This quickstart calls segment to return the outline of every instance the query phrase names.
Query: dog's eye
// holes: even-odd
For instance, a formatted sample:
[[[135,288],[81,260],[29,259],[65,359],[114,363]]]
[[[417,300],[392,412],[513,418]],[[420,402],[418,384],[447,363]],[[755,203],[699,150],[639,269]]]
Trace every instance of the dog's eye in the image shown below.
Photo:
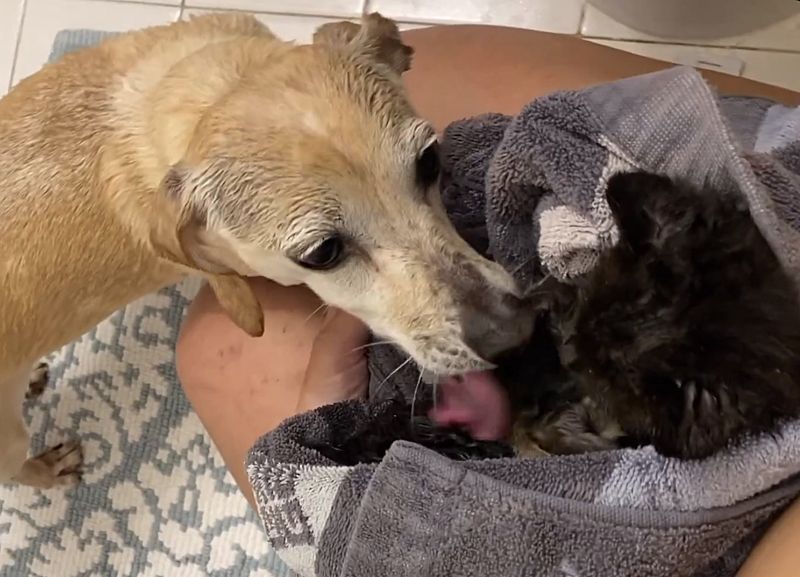
[[[342,239],[333,235],[313,247],[313,248],[297,259],[297,263],[306,268],[317,270],[328,270],[340,263],[344,254],[344,244]]]
[[[438,180],[440,168],[439,160],[438,143],[434,143],[425,148],[422,153],[418,158],[416,162],[416,178],[419,184],[426,188],[431,186]]]

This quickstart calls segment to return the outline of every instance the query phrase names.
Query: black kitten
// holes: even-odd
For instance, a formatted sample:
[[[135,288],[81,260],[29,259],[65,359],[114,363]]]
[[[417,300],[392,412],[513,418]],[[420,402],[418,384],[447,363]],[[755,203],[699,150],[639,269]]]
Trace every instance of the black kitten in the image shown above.
[[[512,414],[512,432],[509,440],[517,456],[539,457],[551,454],[574,454],[615,448],[624,442],[624,436],[617,423],[604,409],[585,394],[578,377],[562,365],[549,314],[543,313],[537,320],[532,337],[525,347],[507,353],[497,360],[498,367],[495,374],[508,393]]]
[[[800,307],[797,290],[753,221],[742,199],[734,192],[702,189],[649,173],[627,173],[614,176],[608,184],[607,198],[620,233],[620,242],[603,256],[593,271],[573,287],[559,285],[551,314],[562,363],[577,380],[581,393],[621,426],[622,432],[635,444],[652,444],[663,455],[697,459],[712,454],[742,432],[768,432],[782,418],[800,416]]]

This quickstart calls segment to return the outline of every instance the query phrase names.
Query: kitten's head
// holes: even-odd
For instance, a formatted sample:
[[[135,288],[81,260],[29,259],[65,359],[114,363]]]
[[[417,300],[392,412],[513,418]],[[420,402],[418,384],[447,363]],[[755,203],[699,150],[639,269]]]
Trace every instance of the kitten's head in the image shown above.
[[[603,343],[609,350],[610,361],[618,365],[623,355],[636,358],[639,366],[642,357],[666,360],[693,358],[699,354],[686,348],[713,334],[714,349],[726,351],[734,349],[744,337],[737,332],[744,326],[763,332],[796,293],[773,252],[753,221],[743,199],[734,191],[697,187],[659,175],[641,172],[617,174],[610,179],[606,197],[619,231],[619,242],[603,256],[581,292],[576,330]],[[704,366],[706,357],[697,357],[697,363]]]
[[[724,254],[735,246],[721,249],[721,239],[731,235],[737,209],[730,201],[724,202],[663,176],[641,172],[617,174],[609,180],[606,197],[619,232],[619,243],[605,253],[585,282],[576,301],[575,331],[581,338],[596,341],[600,347],[593,359],[602,359],[615,367],[631,364],[649,351],[658,351],[660,355],[683,340],[687,329],[686,309],[708,297],[702,291],[717,290],[716,283],[703,282],[714,267],[708,261],[724,259]],[[691,288],[698,283],[707,284],[698,294]]]
[[[746,423],[756,429],[780,412],[797,410],[800,403],[800,315],[795,287],[749,214],[746,204],[734,191],[699,188],[646,172],[615,175],[608,184],[607,199],[619,230],[619,243],[606,253],[578,291],[571,317],[572,368],[581,371],[636,430],[627,432],[653,438],[663,451],[687,456],[704,454],[726,440],[732,430]]]
[[[691,257],[691,252],[701,248],[706,255],[726,255],[735,250],[750,249],[760,233],[750,217],[746,202],[738,193],[698,187],[660,175],[646,172],[618,173],[609,180],[606,198],[620,233],[619,247],[638,259],[650,262],[655,260],[686,261]]]

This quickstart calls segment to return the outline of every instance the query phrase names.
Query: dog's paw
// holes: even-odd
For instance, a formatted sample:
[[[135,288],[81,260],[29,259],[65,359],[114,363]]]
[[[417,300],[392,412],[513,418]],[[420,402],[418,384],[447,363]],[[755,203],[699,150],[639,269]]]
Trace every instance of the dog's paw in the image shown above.
[[[57,445],[26,461],[20,474],[17,479],[21,484],[46,489],[58,486],[68,486],[77,484],[81,478],[81,473],[80,469],[83,462],[83,457],[80,443],[76,441],[69,441]]]
[[[32,399],[41,395],[47,386],[49,379],[49,366],[44,362],[39,362],[34,368],[30,376],[28,390],[26,394],[26,399]]]

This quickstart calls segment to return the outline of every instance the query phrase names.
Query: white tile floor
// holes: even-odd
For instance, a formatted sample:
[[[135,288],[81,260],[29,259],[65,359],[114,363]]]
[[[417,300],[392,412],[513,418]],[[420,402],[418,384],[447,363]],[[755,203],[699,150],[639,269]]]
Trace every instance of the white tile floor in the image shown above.
[[[21,79],[38,69],[47,59],[54,34],[64,28],[83,28],[120,31],[171,21],[187,15],[212,9],[245,10],[254,12],[279,35],[287,39],[307,41],[316,27],[332,19],[355,18],[365,9],[378,10],[401,21],[404,28],[433,23],[486,23],[516,26],[568,34],[579,34],[599,42],[660,59],[717,69],[800,90],[800,1],[785,0],[797,6],[796,15],[776,24],[749,34],[728,38],[697,41],[663,38],[636,31],[614,20],[583,0],[0,0],[0,95]]]

